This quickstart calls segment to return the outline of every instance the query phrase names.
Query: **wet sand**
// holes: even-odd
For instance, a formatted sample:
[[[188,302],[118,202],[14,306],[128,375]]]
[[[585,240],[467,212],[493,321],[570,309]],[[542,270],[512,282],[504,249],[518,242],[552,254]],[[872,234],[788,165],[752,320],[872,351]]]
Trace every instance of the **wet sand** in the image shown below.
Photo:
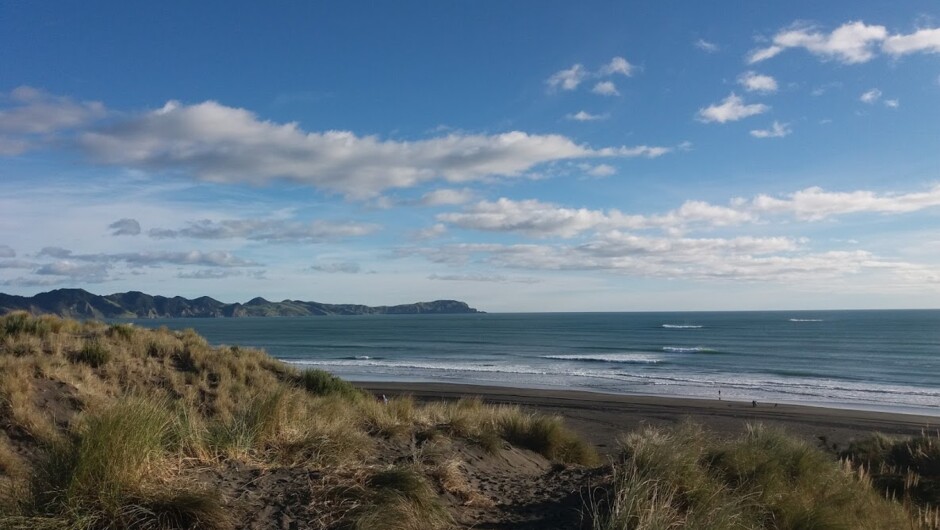
[[[549,390],[437,383],[357,382],[356,384],[377,395],[410,395],[420,401],[450,400],[468,396],[477,396],[489,403],[518,405],[534,411],[563,416],[570,427],[578,432],[605,454],[615,451],[618,436],[646,425],[662,426],[675,425],[690,419],[701,424],[716,434],[733,436],[743,431],[747,423],[761,423],[781,428],[813,444],[819,444],[824,438],[829,446],[843,447],[849,442],[879,432],[890,435],[916,435],[925,430],[932,432],[940,428],[940,417],[794,405],[759,403],[754,407],[751,402],[727,401],[668,397],[603,394],[583,391]]]

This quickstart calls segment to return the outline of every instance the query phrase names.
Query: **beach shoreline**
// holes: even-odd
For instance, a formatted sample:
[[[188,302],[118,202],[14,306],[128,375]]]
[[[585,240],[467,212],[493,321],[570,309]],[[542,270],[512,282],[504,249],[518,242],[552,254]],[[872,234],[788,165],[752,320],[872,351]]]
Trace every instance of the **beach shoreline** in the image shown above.
[[[940,429],[940,417],[934,416],[806,405],[761,403],[727,400],[641,395],[609,394],[578,390],[560,390],[449,383],[431,383],[372,381],[354,381],[356,385],[376,395],[396,396],[409,395],[420,401],[452,400],[464,397],[478,397],[488,403],[518,405],[536,412],[561,415],[571,428],[582,435],[603,453],[614,453],[619,435],[647,426],[672,426],[690,420],[717,434],[732,436],[745,430],[748,423],[759,423],[780,428],[810,443],[823,444],[830,448],[843,448],[850,442],[878,432],[888,435],[909,436]]]

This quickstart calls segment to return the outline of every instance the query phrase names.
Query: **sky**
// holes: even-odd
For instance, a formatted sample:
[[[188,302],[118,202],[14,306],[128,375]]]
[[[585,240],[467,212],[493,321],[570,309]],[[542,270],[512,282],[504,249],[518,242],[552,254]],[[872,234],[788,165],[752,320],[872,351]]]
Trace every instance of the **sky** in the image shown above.
[[[586,1],[232,2],[0,2],[0,292],[24,295],[70,286],[104,294],[130,290],[243,302],[255,297],[379,305],[454,298],[490,312],[940,308],[940,5],[936,1],[768,2]]]

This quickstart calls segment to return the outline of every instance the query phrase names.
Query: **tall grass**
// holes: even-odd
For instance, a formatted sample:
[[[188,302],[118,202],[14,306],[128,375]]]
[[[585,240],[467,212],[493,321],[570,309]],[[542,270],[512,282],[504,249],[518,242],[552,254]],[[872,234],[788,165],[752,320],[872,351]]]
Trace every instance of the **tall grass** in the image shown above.
[[[28,480],[28,493],[22,501],[22,512],[29,516],[60,518],[74,526],[84,528],[132,528],[136,527],[177,528],[177,523],[190,522],[186,527],[229,528],[228,520],[217,499],[204,492],[176,488],[163,477],[160,465],[173,438],[172,417],[164,405],[132,398],[86,418],[84,424],[69,437],[47,443],[34,465]]]
[[[597,495],[592,509],[594,530],[688,528],[795,529],[895,529],[916,527],[916,523],[900,504],[884,498],[853,473],[847,472],[830,456],[780,432],[752,425],[741,439],[722,441],[691,424],[675,430],[649,429],[631,434],[623,440],[624,458],[617,466],[617,478],[611,491]]]

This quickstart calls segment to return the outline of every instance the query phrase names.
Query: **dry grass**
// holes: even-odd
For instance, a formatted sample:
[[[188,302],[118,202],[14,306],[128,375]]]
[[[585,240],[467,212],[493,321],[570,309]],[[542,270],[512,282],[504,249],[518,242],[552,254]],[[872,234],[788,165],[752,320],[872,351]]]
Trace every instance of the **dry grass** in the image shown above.
[[[127,324],[109,325],[16,313],[0,317],[0,417],[3,431],[19,433],[31,447],[29,460],[20,459],[0,435],[0,527],[147,528],[225,528],[231,525],[219,499],[185,479],[204,469],[220,469],[229,461],[259,469],[278,467],[336,470],[363,470],[357,479],[336,490],[361,492],[351,502],[346,522],[357,528],[447,528],[453,525],[438,496],[438,488],[467,503],[482,502],[468,485],[457,463],[437,454],[431,463],[416,462],[414,468],[369,472],[379,438],[409,441],[413,446],[447,448],[450,439],[461,439],[494,451],[510,442],[563,461],[590,462],[595,456],[554,418],[540,419],[515,407],[491,406],[475,400],[420,405],[407,396],[380,403],[346,382],[321,371],[300,372],[252,348],[213,347],[193,331],[147,330]]]
[[[612,491],[594,501],[593,510],[595,530],[690,528],[793,529],[888,529],[917,528],[917,521],[901,505],[880,495],[854,473],[845,469],[829,455],[776,431],[756,426],[750,427],[745,438],[728,441],[715,440],[693,424],[674,430],[649,429],[631,434],[623,440],[624,460],[617,467],[618,476]]]

